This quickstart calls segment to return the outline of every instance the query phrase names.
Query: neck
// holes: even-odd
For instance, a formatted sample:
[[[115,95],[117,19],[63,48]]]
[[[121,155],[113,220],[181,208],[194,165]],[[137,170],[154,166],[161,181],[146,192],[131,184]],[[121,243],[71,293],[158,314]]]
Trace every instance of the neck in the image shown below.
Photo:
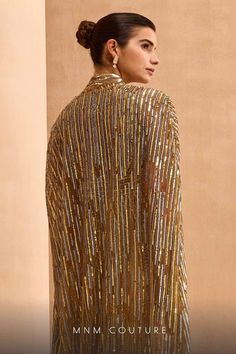
[[[109,73],[115,74],[121,76],[120,72],[119,72],[118,68],[115,68],[111,67],[113,68],[108,67],[110,68],[104,67],[95,67],[94,70],[94,75]]]

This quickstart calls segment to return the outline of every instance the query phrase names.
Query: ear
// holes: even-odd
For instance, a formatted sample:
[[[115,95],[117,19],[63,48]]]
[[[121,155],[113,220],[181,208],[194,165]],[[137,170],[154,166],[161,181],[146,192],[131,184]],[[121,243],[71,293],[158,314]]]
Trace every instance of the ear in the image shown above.
[[[106,43],[105,47],[106,47],[107,52],[111,54],[113,58],[116,54],[119,55],[119,46],[116,40],[114,39],[109,39]]]

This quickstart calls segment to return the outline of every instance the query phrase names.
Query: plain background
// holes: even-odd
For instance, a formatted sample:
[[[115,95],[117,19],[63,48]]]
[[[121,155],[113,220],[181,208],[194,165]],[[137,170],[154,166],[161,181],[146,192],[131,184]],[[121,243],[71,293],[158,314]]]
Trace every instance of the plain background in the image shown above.
[[[174,103],[179,121],[181,156],[182,198],[185,249],[188,280],[188,293],[192,346],[192,354],[230,354],[236,351],[234,336],[236,329],[236,291],[235,272],[236,262],[235,223],[235,184],[236,66],[235,55],[236,5],[234,1],[181,0],[141,1],[78,1],[34,0],[0,0],[1,36],[1,91],[2,95],[1,136],[1,224],[0,283],[1,289],[0,352],[6,354],[20,353],[45,354],[49,351],[49,337],[53,290],[44,187],[44,179],[46,148],[51,126],[65,105],[81,92],[93,74],[93,66],[88,51],[76,42],[75,33],[80,22],[85,19],[95,21],[111,12],[137,12],[149,18],[156,24],[160,63],[154,76],[147,86],[159,89],[169,95]]]

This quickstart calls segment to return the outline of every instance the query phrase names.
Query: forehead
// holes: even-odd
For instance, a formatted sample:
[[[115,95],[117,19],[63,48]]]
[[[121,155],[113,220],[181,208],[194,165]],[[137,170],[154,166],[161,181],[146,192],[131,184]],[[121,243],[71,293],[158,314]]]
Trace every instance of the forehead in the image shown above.
[[[154,43],[154,46],[158,45],[157,44],[157,39],[156,32],[150,28],[148,27],[143,27],[139,26],[141,27],[136,27],[134,30],[132,38],[130,40],[137,42],[140,40],[141,40],[147,39]]]

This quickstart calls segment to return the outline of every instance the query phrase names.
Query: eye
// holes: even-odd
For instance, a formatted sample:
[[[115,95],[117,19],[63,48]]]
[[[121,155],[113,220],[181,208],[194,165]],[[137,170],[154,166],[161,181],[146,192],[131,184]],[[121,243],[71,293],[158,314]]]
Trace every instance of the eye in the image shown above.
[[[148,48],[149,46],[149,44],[147,43],[145,43],[141,46],[144,48]]]

